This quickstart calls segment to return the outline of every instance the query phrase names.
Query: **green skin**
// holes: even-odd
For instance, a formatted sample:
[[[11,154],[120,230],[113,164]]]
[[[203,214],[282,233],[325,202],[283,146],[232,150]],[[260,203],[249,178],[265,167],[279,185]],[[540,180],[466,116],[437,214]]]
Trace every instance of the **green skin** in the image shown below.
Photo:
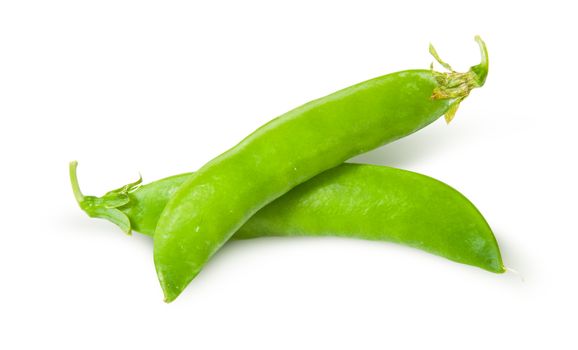
[[[213,254],[260,209],[298,185],[327,170],[339,165],[348,159],[415,132],[444,115],[450,120],[460,103],[472,89],[483,85],[487,74],[487,54],[483,42],[477,37],[482,52],[483,62],[466,73],[441,73],[430,70],[409,70],[382,76],[347,88],[299,107],[271,121],[254,132],[234,147],[209,162],[183,183],[168,202],[159,219],[155,233],[154,246],[154,260],[157,273],[167,303],[173,301],[200,271]]]
[[[497,242],[486,220],[468,199],[451,187],[435,179],[408,171],[383,166],[352,164],[344,164],[327,171],[298,186],[260,210],[235,233],[232,239],[243,239],[272,236],[334,236],[393,242],[417,248],[460,263],[476,266],[492,272],[505,272]],[[129,234],[131,229],[153,237],[161,213],[171,197],[192,174],[184,174],[170,177],[142,186],[139,181],[106,194],[102,197],[83,196],[80,192],[76,175],[76,162],[71,164],[71,180],[81,207],[91,216],[101,217],[98,208],[118,213],[104,216],[119,226]],[[123,219],[119,223],[110,217]]]

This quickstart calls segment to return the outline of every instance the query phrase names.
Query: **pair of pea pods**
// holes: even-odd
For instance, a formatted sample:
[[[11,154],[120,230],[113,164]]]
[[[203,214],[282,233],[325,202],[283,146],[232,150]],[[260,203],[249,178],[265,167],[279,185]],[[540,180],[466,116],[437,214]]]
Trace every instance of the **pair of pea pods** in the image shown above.
[[[89,216],[108,219],[128,233],[134,230],[154,237],[154,262],[166,302],[171,302],[181,293],[218,249],[231,238],[240,239],[268,236],[337,236],[394,242],[418,248],[458,262],[475,266],[497,273],[505,272],[498,244],[488,223],[471,202],[456,190],[441,182],[423,175],[390,167],[343,163],[352,157],[413,133],[445,115],[447,123],[453,119],[459,105],[473,89],[484,85],[488,71],[488,55],[484,42],[477,36],[482,62],[464,73],[455,72],[448,64],[441,60],[431,45],[430,52],[448,72],[429,70],[407,70],[369,80],[308,103],[270,121],[232,148],[214,159],[195,172],[166,178],[143,186],[140,180],[109,192],[102,197],[84,196],[79,187],[76,174],[77,162],[70,163],[70,174],[74,193],[80,206]]]

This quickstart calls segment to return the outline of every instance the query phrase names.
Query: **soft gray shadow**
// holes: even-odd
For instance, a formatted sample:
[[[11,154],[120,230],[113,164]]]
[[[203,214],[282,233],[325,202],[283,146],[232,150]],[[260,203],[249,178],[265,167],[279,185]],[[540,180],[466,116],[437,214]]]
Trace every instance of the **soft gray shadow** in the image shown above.
[[[465,126],[459,127],[448,126],[438,122],[414,134],[364,154],[355,157],[348,161],[354,163],[365,163],[379,165],[383,165],[406,168],[418,163],[422,160],[437,154],[444,154],[446,150],[450,150],[480,137],[480,133],[473,128]],[[453,130],[448,130],[448,128],[453,128]]]
[[[79,211],[78,214],[63,214],[58,221],[61,227],[67,232],[76,232],[80,235],[93,235],[107,237],[112,237],[116,235],[121,236],[126,236],[126,234],[115,225],[108,221],[103,219],[93,218],[86,216],[83,212]],[[134,245],[144,247],[152,252],[153,244],[152,238],[133,231],[130,237],[129,237]]]

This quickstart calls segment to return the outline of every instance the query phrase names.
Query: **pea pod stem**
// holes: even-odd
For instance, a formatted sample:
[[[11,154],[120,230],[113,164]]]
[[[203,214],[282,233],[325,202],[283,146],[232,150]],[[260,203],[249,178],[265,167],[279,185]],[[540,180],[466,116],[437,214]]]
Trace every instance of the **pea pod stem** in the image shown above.
[[[77,161],[72,161],[69,165],[69,173],[72,189],[76,200],[81,209],[87,213],[90,217],[106,219],[114,223],[122,229],[127,234],[131,235],[131,224],[129,218],[122,212],[118,208],[130,202],[129,194],[139,188],[142,181],[142,177],[134,182],[108,192],[103,197],[88,196],[84,196],[80,188],[77,176]]]
[[[82,203],[84,203],[84,195],[83,195],[78,182],[77,173],[77,169],[78,163],[77,161],[73,161],[69,163],[69,175],[71,182],[72,189],[76,200],[81,207],[82,208],[81,202]]]
[[[489,68],[489,58],[487,48],[485,43],[479,35],[474,38],[478,44],[480,49],[481,61],[478,65],[472,66],[468,72],[464,73],[455,72],[449,64],[442,60],[432,44],[429,47],[429,52],[439,64],[448,70],[449,72],[440,73],[433,70],[433,62],[431,66],[432,73],[438,82],[440,86],[434,90],[432,97],[435,99],[443,99],[454,98],[455,100],[450,106],[444,117],[448,124],[453,120],[461,102],[467,97],[472,89],[483,86],[486,80]]]
[[[489,69],[489,56],[487,48],[485,43],[478,34],[475,38],[476,41],[479,45],[481,57],[481,61],[480,64],[474,66],[469,69],[477,75],[477,81],[479,86],[484,85],[487,78],[488,73]]]

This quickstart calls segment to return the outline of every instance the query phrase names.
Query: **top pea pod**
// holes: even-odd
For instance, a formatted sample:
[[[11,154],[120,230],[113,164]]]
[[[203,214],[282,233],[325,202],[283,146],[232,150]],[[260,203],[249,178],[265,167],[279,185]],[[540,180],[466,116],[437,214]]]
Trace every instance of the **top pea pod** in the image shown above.
[[[350,158],[415,132],[444,115],[449,123],[453,117],[459,105],[469,94],[471,90],[484,84],[488,71],[488,56],[484,41],[476,37],[481,50],[482,62],[464,73],[454,72],[447,63],[442,61],[430,45],[430,52],[448,72],[439,72],[432,70],[409,70],[390,74],[363,82],[310,102],[274,119],[257,130],[237,145],[206,164],[187,180],[167,203],[156,228],[154,243],[154,257],[157,274],[167,302],[174,300],[200,271],[213,254],[257,211],[296,186],[322,172],[338,165]]]

